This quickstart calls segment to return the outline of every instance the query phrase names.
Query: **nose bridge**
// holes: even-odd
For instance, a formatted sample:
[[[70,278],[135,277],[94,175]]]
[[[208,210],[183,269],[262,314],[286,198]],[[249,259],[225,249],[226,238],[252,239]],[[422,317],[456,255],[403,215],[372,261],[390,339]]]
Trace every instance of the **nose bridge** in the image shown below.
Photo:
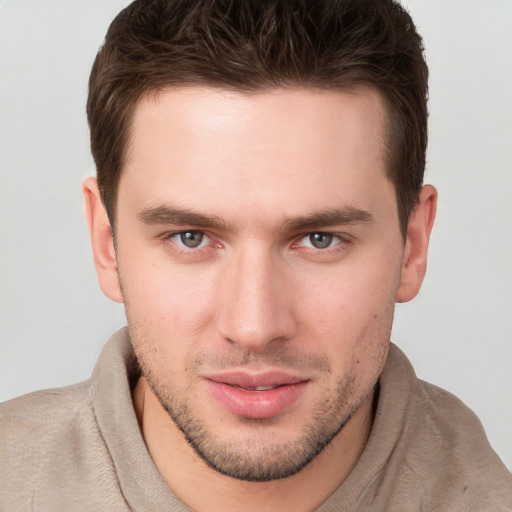
[[[218,326],[221,336],[254,352],[264,350],[266,345],[272,341],[287,339],[293,335],[295,324],[292,301],[290,301],[287,292],[287,278],[283,262],[277,254],[263,244],[254,243],[242,248],[234,253],[227,263],[225,271],[221,278],[220,295],[221,306],[218,321]]]

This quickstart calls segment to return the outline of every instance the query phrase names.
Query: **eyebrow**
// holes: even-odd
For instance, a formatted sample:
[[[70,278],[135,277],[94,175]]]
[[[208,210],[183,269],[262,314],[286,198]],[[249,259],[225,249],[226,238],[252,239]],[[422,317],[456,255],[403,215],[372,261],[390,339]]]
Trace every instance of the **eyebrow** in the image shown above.
[[[344,206],[346,207],[330,209],[312,213],[311,215],[303,216],[287,220],[284,224],[284,229],[298,231],[309,230],[323,227],[332,226],[350,225],[354,224],[369,223],[373,221],[373,216],[368,211],[352,206]]]
[[[197,227],[228,231],[234,230],[231,224],[216,216],[207,215],[185,209],[168,207],[169,206],[159,206],[147,208],[138,213],[138,218],[144,223],[148,225],[166,225],[170,224],[179,225],[188,225]]]
[[[145,209],[138,213],[138,218],[147,225],[172,225],[191,226],[226,231],[235,231],[234,225],[217,216],[204,214],[184,209],[171,207],[162,205]],[[284,222],[281,229],[285,231],[299,231],[317,229],[322,227],[346,225],[372,222],[374,217],[367,211],[353,206],[344,206],[346,207],[323,210],[304,216],[289,219]]]

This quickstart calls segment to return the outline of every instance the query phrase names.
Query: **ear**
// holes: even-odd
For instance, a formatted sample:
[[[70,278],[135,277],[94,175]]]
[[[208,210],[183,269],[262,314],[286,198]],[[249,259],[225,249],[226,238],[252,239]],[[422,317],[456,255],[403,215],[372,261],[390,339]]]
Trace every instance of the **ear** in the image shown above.
[[[408,226],[406,242],[405,244],[401,278],[397,293],[396,302],[406,302],[412,300],[418,293],[422,284],[426,271],[428,246],[437,208],[437,191],[433,186],[427,185],[422,188],[419,197],[419,202],[411,214]]]
[[[96,178],[90,177],[83,182],[82,189],[86,219],[91,240],[95,266],[100,286],[104,294],[112,300],[121,303],[123,299],[118,277],[116,255],[115,251],[111,226],[104,206],[100,194]]]

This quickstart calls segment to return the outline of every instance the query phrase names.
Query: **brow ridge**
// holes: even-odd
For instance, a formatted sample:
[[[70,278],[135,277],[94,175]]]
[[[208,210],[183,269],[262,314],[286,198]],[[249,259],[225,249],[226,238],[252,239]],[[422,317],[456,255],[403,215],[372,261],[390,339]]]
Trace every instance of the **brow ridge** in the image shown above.
[[[147,225],[166,225],[170,224],[181,225],[188,225],[206,228],[216,229],[228,231],[233,230],[233,227],[227,222],[217,216],[204,214],[186,209],[169,207],[170,206],[157,206],[147,208],[138,213],[138,218]]]
[[[175,225],[190,226],[228,231],[235,231],[233,225],[220,217],[191,211],[187,209],[178,208],[162,205],[147,208],[138,213],[138,218],[147,225]],[[352,206],[345,206],[340,208],[333,208],[312,213],[308,215],[288,219],[282,224],[281,231],[298,231],[319,228],[323,226],[337,226],[373,222],[373,217],[368,211]]]
[[[287,230],[305,230],[318,228],[324,226],[333,226],[357,224],[364,223],[368,223],[373,221],[373,216],[367,211],[357,207],[351,206],[346,206],[339,208],[334,208],[312,213],[313,214],[290,219],[284,222],[283,228]]]

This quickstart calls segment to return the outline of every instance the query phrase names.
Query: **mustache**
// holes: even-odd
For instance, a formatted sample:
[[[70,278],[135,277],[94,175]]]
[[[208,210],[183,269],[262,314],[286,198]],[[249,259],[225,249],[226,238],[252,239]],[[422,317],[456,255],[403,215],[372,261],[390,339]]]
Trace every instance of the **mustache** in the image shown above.
[[[193,371],[206,367],[221,370],[232,368],[236,368],[257,369],[263,367],[275,367],[283,369],[296,370],[306,370],[318,372],[329,373],[332,371],[329,359],[323,355],[307,353],[296,349],[282,343],[278,345],[270,346],[261,352],[252,352],[243,347],[236,345],[209,353],[201,353],[196,355],[187,369]]]

